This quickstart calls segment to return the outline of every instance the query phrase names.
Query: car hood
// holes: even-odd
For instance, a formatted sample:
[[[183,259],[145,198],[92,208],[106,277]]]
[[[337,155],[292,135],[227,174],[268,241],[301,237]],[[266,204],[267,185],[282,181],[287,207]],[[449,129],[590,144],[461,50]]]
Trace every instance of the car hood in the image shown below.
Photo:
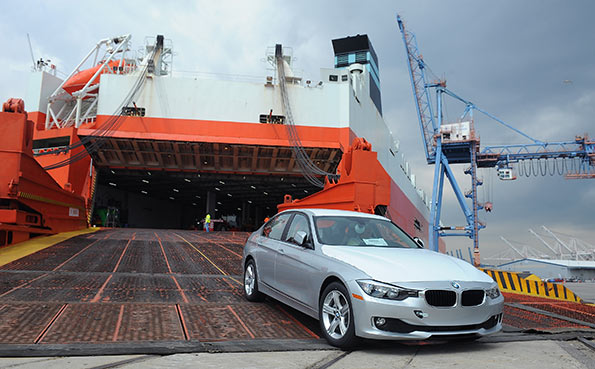
[[[332,246],[323,246],[322,251],[325,255],[351,265],[365,273],[372,279],[388,283],[395,282],[453,281],[466,281],[493,282],[490,277],[470,264],[466,262],[447,255],[425,249],[409,249],[374,247]]]

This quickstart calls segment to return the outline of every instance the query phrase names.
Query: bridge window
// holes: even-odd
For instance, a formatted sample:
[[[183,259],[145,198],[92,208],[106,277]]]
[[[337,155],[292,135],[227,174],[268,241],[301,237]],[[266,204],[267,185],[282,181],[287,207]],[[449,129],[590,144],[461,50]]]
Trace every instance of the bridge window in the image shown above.
[[[367,61],[367,52],[365,51],[358,51],[360,52],[356,52],[355,58],[356,63],[366,63]]]

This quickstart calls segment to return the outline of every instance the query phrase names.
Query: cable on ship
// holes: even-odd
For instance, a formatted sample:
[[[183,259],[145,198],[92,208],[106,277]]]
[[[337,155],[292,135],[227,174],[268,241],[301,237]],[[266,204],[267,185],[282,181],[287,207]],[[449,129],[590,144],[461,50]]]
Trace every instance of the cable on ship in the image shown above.
[[[298,134],[293,117],[286,84],[286,78],[282,48],[282,45],[276,44],[275,55],[280,88],[283,104],[284,114],[286,117],[286,127],[293,154],[297,163],[300,168],[305,179],[312,185],[323,188],[325,183],[318,178],[321,176],[329,176],[334,177],[335,173],[327,172],[316,166],[305,150]]]

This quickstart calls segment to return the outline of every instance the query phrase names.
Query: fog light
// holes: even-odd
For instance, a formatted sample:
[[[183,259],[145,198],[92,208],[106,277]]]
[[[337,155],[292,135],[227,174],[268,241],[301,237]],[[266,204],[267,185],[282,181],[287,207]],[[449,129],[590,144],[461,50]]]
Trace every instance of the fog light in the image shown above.
[[[374,320],[375,325],[378,327],[384,326],[386,323],[386,319],[381,317],[376,317]]]
[[[414,313],[418,318],[422,319],[429,316],[429,314],[425,313],[420,310],[415,310]]]

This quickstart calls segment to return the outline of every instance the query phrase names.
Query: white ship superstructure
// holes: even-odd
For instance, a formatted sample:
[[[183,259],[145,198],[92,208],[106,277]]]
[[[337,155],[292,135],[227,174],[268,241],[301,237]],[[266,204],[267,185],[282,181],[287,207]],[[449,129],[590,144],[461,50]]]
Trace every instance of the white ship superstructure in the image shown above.
[[[234,212],[237,219],[259,218],[272,212],[271,207],[280,202],[284,193],[300,198],[317,191],[300,177],[300,170],[293,157],[285,126],[286,118],[278,78],[274,73],[259,82],[252,82],[171,75],[171,62],[163,60],[171,55],[171,45],[164,49],[162,38],[161,45],[147,47],[147,55],[133,68],[125,69],[112,66],[112,73],[101,73],[95,96],[88,97],[82,103],[95,106],[75,130],[79,138],[86,137],[85,147],[95,149],[99,127],[105,127],[115,115],[120,118],[103,140],[100,148],[91,153],[94,165],[99,169],[102,188],[113,197],[116,190],[135,192],[125,200],[130,205],[142,202],[142,196],[159,193],[157,201],[183,198],[187,205],[193,203],[203,212],[203,205],[215,212]],[[363,137],[371,143],[380,163],[391,179],[391,198],[388,207],[392,219],[413,235],[427,240],[428,210],[426,194],[415,186],[415,177],[399,150],[399,141],[393,135],[383,118],[380,94],[380,82],[377,57],[366,35],[333,40],[335,52],[335,68],[322,68],[319,80],[307,81],[293,75],[291,53],[284,54],[286,83],[294,123],[299,131],[300,141],[313,162],[325,171],[334,171],[341,155],[355,137]],[[165,197],[167,189],[138,189],[144,184],[149,185],[160,175],[161,186],[165,186],[166,175],[174,172],[190,174],[202,173],[201,178],[209,178],[209,183],[199,184],[196,175],[190,178],[198,194],[182,197],[180,190]],[[56,77],[41,74],[36,77],[40,95],[29,109],[47,122],[52,122],[44,105],[47,93],[62,82]],[[38,141],[57,136],[56,127],[45,124],[52,129],[37,131]],[[268,188],[251,197],[242,184],[246,177],[251,181],[248,187]],[[148,61],[151,67],[138,91],[130,98]],[[136,215],[127,220],[129,225],[140,225],[150,214]],[[222,200],[240,200],[239,206],[227,206]],[[220,196],[228,182],[237,188]],[[126,58],[115,55],[111,60],[125,60],[124,65],[133,65]],[[241,214],[245,208],[252,208],[252,215]],[[258,211],[254,208],[259,203],[267,206]],[[172,206],[163,206],[163,211],[172,211]],[[218,176],[225,184],[218,187]],[[154,179],[144,178],[149,171]]]

